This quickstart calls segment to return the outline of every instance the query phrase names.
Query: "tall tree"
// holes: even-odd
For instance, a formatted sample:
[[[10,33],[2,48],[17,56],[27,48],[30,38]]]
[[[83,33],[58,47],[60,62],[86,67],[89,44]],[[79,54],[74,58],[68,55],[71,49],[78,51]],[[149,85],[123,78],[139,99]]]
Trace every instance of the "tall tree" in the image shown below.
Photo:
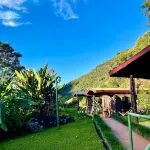
[[[20,58],[23,56],[19,53],[14,51],[14,50],[8,43],[4,43],[0,41],[0,72],[2,72],[2,69],[7,67],[9,71],[9,74],[11,74],[16,70],[20,71],[20,70],[24,68],[24,67],[20,65],[19,57]]]
[[[150,0],[145,0],[144,4],[140,7],[146,10],[145,11],[144,13],[147,17],[148,15],[149,21],[149,23],[148,23],[150,27]]]

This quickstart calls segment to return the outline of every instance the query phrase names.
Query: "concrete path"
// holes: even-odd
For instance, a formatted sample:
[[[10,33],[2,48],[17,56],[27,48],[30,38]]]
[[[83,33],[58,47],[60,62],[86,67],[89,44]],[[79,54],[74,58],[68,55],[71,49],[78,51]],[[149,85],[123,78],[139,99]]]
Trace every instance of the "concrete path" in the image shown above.
[[[128,127],[111,118],[105,118],[104,120],[108,126],[112,129],[113,133],[117,136],[121,143],[129,150],[130,150],[129,134]],[[149,141],[145,139],[141,136],[135,132],[132,133],[133,137],[134,150],[143,150],[147,147],[150,142],[150,141]]]

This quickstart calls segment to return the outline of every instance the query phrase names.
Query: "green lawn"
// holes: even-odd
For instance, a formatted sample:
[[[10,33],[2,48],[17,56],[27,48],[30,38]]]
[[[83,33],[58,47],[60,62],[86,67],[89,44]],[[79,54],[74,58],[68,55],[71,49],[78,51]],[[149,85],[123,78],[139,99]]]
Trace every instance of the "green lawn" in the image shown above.
[[[95,130],[92,120],[88,119],[84,119],[86,120],[79,120],[75,122],[63,126],[62,125],[60,129],[52,128],[39,133],[33,134],[23,137],[9,141],[5,141],[7,142],[0,143],[0,150],[104,150],[103,144],[101,140],[99,139],[98,135]]]
[[[150,120],[141,118],[139,118],[139,124],[149,127],[150,127]],[[128,117],[126,116],[122,117],[127,121],[128,121]]]
[[[150,120],[141,118],[140,117],[139,122],[140,124],[145,126],[150,127]]]

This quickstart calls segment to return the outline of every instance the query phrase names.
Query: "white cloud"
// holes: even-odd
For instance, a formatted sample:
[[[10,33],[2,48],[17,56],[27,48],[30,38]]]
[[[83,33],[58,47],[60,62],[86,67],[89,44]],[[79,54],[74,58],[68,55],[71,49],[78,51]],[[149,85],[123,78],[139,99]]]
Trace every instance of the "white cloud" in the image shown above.
[[[12,27],[16,27],[22,25],[24,23],[20,23],[13,21],[6,20],[4,21],[3,19],[2,23],[3,25]]]
[[[20,15],[12,11],[0,11],[0,19],[5,20],[10,20],[19,19],[20,17]]]
[[[2,24],[6,26],[15,27],[25,24],[31,24],[28,22],[20,21],[22,18],[22,14],[24,14],[28,11],[24,4],[27,2],[32,2],[36,4],[40,2],[40,0],[0,0],[0,20]],[[87,0],[48,0],[51,1],[54,8],[54,11],[56,15],[61,17],[65,19],[66,20],[79,18],[77,14],[75,13],[76,5],[80,2],[84,2],[82,3],[89,1]]]
[[[3,25],[11,27],[17,27],[24,24],[27,25],[32,23],[29,22],[23,23],[15,22],[17,21],[6,20],[4,21],[3,19],[2,23]]]
[[[74,11],[72,9],[71,5],[68,1],[64,0],[53,0],[53,6],[55,9],[55,14],[58,16],[60,16],[64,18],[65,20],[78,18],[78,15],[74,13]]]
[[[11,9],[20,10],[25,10],[26,8],[22,6],[23,3],[27,1],[28,0],[0,0],[0,6],[2,7],[6,7]]]
[[[2,24],[6,26],[9,26],[13,27],[21,25],[23,23],[20,23],[13,20],[20,19],[21,17],[19,14],[12,11],[0,11],[0,19],[2,20]]]
[[[79,3],[81,2],[85,4],[86,2],[87,4],[88,0],[51,0],[53,4],[53,6],[55,9],[55,14],[58,16],[62,17],[66,20],[79,18],[77,14],[75,13],[73,9],[75,9],[78,4]]]
[[[19,18],[20,20],[22,17],[21,18],[21,14],[27,12],[27,8],[23,6],[25,2],[30,1],[28,0],[0,0],[0,19],[2,24],[6,26],[15,27],[25,24],[29,24],[29,22],[20,22]],[[38,0],[33,0],[34,3],[38,3]]]

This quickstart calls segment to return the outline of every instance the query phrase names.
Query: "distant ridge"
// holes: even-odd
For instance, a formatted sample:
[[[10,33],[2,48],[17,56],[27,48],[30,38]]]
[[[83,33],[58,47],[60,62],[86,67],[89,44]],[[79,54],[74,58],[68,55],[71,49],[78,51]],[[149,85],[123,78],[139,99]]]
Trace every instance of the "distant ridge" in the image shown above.
[[[69,82],[70,83],[66,84],[62,90],[62,94],[65,98],[65,100],[67,100],[71,98],[75,92],[85,91],[86,89],[91,88],[129,88],[129,83],[130,85],[129,79],[121,78],[110,78],[108,74],[111,70],[131,57],[142,50],[149,45],[150,45],[150,31],[149,31],[144,34],[144,35],[137,39],[136,44],[131,48],[120,53],[117,53],[115,57],[110,60],[107,61],[102,64],[98,65],[97,67],[87,74],[84,75],[79,78]],[[140,82],[142,87],[146,88],[149,87],[150,87],[150,81],[148,80],[139,79],[138,82]]]

